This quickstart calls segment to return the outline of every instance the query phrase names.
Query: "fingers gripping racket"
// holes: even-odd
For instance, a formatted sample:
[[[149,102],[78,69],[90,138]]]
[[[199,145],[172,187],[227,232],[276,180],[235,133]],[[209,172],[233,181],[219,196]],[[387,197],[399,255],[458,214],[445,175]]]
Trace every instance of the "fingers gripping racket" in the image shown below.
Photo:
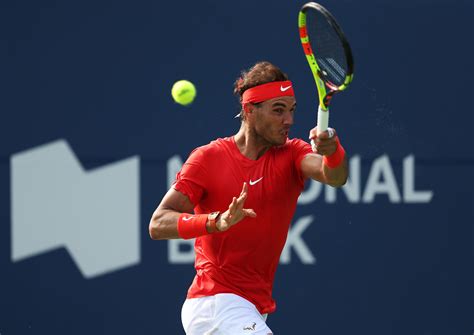
[[[329,106],[332,96],[336,93],[344,90],[351,83],[353,76],[353,58],[350,46],[342,30],[331,13],[322,6],[314,2],[304,4],[299,13],[298,23],[301,42],[308,62],[314,77],[316,83],[319,99],[319,104],[317,116],[317,127],[320,132],[327,130],[329,117]],[[314,149],[313,140],[312,145]]]

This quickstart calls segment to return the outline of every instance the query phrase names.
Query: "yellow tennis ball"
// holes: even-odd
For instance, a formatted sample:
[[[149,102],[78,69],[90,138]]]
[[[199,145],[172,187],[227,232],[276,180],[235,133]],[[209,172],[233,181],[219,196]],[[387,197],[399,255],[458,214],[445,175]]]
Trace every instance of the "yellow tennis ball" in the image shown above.
[[[175,101],[176,102],[182,105],[188,105],[192,103],[196,96],[196,89],[194,85],[194,84],[189,81],[185,80],[180,80],[176,82],[175,82],[172,88],[171,92],[172,96]]]

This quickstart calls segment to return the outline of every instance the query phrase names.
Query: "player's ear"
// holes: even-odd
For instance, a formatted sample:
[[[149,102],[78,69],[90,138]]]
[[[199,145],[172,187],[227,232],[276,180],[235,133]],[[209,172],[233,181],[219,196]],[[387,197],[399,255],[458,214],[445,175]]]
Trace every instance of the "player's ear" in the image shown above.
[[[243,109],[245,113],[252,113],[253,111],[253,105],[249,103],[247,103],[243,105]]]

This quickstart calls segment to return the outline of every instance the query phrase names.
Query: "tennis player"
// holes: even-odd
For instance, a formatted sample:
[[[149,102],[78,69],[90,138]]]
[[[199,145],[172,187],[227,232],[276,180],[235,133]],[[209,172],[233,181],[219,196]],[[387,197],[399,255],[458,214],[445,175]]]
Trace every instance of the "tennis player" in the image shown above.
[[[346,182],[348,175],[346,154],[333,128],[319,134],[316,128],[309,130],[309,138],[315,141],[316,147],[314,153],[310,144],[300,139],[289,139],[288,134],[293,123],[296,105],[293,87],[286,74],[269,62],[259,62],[247,71],[235,82],[234,93],[239,96],[242,108],[240,113],[241,127],[234,136],[218,139],[193,151],[177,175],[175,182],[152,215],[149,230],[152,239],[195,239],[195,263],[196,275],[189,289],[182,310],[182,324],[187,335],[220,334],[273,334],[266,322],[267,314],[275,311],[276,304],[272,297],[274,276],[296,206],[298,197],[303,190],[305,180],[309,178],[334,186],[341,186]]]

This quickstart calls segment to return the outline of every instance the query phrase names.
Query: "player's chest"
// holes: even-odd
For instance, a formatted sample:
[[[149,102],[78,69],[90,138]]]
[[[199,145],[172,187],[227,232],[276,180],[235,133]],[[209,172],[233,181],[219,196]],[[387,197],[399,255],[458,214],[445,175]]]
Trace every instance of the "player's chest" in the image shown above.
[[[250,165],[235,164],[226,166],[222,166],[219,170],[214,171],[213,177],[216,182],[209,186],[209,196],[215,199],[222,199],[227,202],[231,201],[232,197],[240,194],[244,181],[248,186],[248,196],[246,204],[259,204],[264,200],[265,203],[271,202],[275,203],[285,200],[285,195],[294,184],[294,173],[291,162],[277,162],[270,160],[265,160],[258,164]]]

